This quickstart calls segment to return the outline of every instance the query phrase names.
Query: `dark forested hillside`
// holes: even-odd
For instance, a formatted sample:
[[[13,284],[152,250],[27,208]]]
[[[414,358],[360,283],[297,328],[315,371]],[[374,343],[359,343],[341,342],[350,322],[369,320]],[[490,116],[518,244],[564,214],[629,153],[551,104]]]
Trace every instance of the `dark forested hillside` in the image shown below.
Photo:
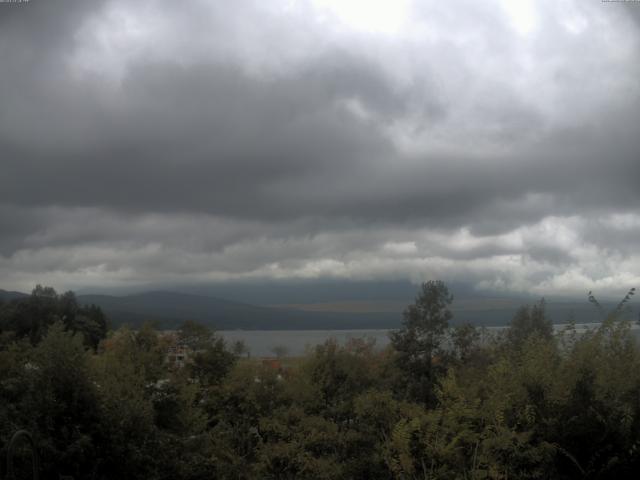
[[[288,309],[263,307],[224,300],[206,296],[169,292],[148,292],[139,294],[125,296],[89,295],[78,296],[80,302],[98,305],[103,309],[115,325],[129,324],[134,325],[141,325],[149,320],[162,328],[175,328],[185,319],[195,320],[218,330],[225,329],[310,329],[395,328],[399,323],[397,314],[389,313],[370,313],[366,314],[331,312],[310,312]]]
[[[105,312],[113,326],[128,325],[139,326],[149,321],[159,328],[174,329],[185,319],[196,320],[217,330],[238,329],[266,330],[349,329],[398,328],[403,307],[399,301],[396,311],[386,308],[382,311],[376,311],[375,304],[365,312],[357,312],[332,308],[330,303],[322,309],[322,304],[311,304],[309,309],[304,304],[281,305],[277,308],[261,306],[207,296],[164,291],[153,291],[136,294],[119,296],[107,295],[77,295],[77,301],[83,305],[97,305]],[[452,324],[472,323],[478,326],[499,326],[508,324],[520,305],[528,299],[471,296],[467,294],[464,299],[458,299],[451,309],[454,313]],[[597,312],[586,303],[567,300],[560,300],[547,303],[547,313],[554,323],[565,323],[572,318],[587,323],[598,320]],[[25,293],[0,291],[0,299],[24,298],[29,296]]]
[[[0,289],[0,301],[9,301],[15,299],[25,298],[28,297],[28,294],[12,291],[8,291]]]
[[[332,309],[311,310],[299,305],[279,308],[259,306],[201,295],[158,291],[124,296],[94,295],[78,295],[80,303],[98,305],[104,310],[114,325],[141,325],[147,321],[154,322],[159,328],[174,328],[185,319],[196,320],[218,330],[232,329],[278,330],[283,329],[303,330],[308,329],[353,329],[398,328],[402,312],[401,306],[395,311],[370,311],[362,313]],[[472,323],[479,326],[499,326],[508,324],[520,305],[527,300],[514,298],[501,299],[480,297],[468,297],[451,307],[455,315],[451,324]],[[573,318],[586,323],[599,320],[596,312],[585,302],[564,300],[547,303],[547,315],[556,323],[564,323]]]

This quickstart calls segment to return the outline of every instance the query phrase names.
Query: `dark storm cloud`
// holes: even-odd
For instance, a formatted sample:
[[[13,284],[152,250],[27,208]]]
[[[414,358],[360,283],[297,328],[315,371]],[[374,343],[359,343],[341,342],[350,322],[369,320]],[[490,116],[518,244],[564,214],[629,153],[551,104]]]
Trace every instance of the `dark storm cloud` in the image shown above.
[[[393,85],[382,68],[356,55],[331,50],[270,79],[248,73],[236,65],[214,61],[185,67],[174,63],[148,63],[141,59],[129,67],[113,104],[103,99],[93,78],[69,79],[47,61],[37,76],[44,80],[50,71],[59,75],[24,90],[9,101],[12,115],[6,115],[3,130],[14,134],[5,139],[5,156],[0,201],[31,205],[103,206],[136,211],[182,211],[257,218],[343,215],[376,219],[466,221],[502,200],[513,201],[530,193],[549,193],[563,197],[577,195],[576,203],[620,203],[620,189],[609,188],[613,183],[626,192],[628,180],[638,172],[638,164],[627,161],[638,148],[637,136],[626,138],[623,130],[613,145],[608,137],[618,127],[604,124],[605,134],[588,125],[575,134],[583,148],[564,145],[555,132],[530,147],[490,158],[426,154],[408,160],[395,148],[384,126],[407,115],[417,95],[409,86],[402,90]],[[479,113],[512,129],[541,128],[525,120],[532,116],[514,101],[500,106],[500,94],[490,106],[496,111]],[[448,114],[434,87],[429,104],[435,107],[422,118],[434,122]],[[62,28],[73,31],[72,19],[43,28],[51,37]],[[347,107],[347,101],[358,102],[369,114],[363,119]],[[584,181],[602,183],[584,194]],[[629,195],[626,203],[637,200],[637,194]]]
[[[638,29],[617,11],[575,5],[565,24],[549,7],[539,15],[544,30],[528,37],[517,34],[497,1],[487,8],[467,1],[460,10],[435,2],[414,5],[415,22],[429,26],[397,40],[334,30],[314,19],[311,3],[288,13],[246,1],[220,6],[191,1],[165,7],[158,3],[32,1],[22,6],[0,4],[0,156],[0,253],[4,258],[0,269],[17,271],[16,281],[27,281],[40,272],[72,272],[78,282],[86,272],[114,281],[191,274],[223,279],[227,276],[415,276],[428,265],[434,273],[478,279],[500,270],[517,272],[515,257],[534,264],[530,278],[514,273],[510,281],[522,286],[558,277],[561,267],[583,266],[605,242],[587,225],[619,213],[639,215],[640,194],[638,65],[627,61],[638,56]],[[614,256],[636,241],[635,230],[616,230]],[[617,47],[609,44],[608,28],[626,28],[628,43]],[[562,218],[580,219],[565,233]],[[561,229],[565,244],[547,240]],[[545,218],[557,218],[546,231]],[[447,235],[460,243],[448,245]],[[588,47],[592,56],[580,55]]]
[[[392,154],[388,143],[376,127],[356,120],[337,102],[350,98],[359,99],[382,116],[390,115],[395,106],[379,99],[385,84],[364,66],[346,61],[322,84],[312,73],[304,72],[275,80],[249,79],[232,66],[197,66],[186,71],[173,65],[146,65],[129,72],[120,96],[121,108],[104,105],[73,105],[75,98],[55,99],[52,105],[43,105],[27,120],[32,130],[43,134],[45,146],[38,145],[38,137],[26,138],[22,145],[14,145],[6,157],[1,200],[35,205],[49,202],[70,205],[116,205],[124,209],[199,210],[230,214],[271,214],[276,214],[281,207],[278,197],[281,182],[296,182],[314,176],[328,176],[332,171],[349,170],[376,156]],[[23,112],[29,111],[30,98],[25,98],[23,107]],[[265,197],[273,197],[273,206],[264,203]],[[249,197],[253,194],[261,197],[257,203]]]
[[[80,0],[57,0],[52,2],[38,1],[30,2],[30,5],[12,5],[4,6],[0,12],[0,24],[3,40],[14,40],[10,43],[3,43],[5,54],[13,52],[16,57],[21,57],[27,65],[29,60],[36,59],[45,60],[49,51],[64,48],[68,48],[73,41],[73,36],[76,30],[89,14],[100,9],[106,1],[102,0],[87,2]]]

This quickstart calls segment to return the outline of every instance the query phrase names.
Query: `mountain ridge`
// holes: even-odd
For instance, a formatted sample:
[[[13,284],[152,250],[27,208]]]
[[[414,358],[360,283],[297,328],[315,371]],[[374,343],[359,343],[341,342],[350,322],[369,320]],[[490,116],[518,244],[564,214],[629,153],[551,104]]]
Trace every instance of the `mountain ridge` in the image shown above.
[[[353,314],[346,312],[332,312],[328,314],[267,307],[222,299],[215,297],[168,291],[151,291],[122,296],[98,295],[85,294],[77,297],[79,302],[87,304],[93,303],[101,307],[114,324],[128,324],[138,325],[146,321],[154,322],[165,328],[178,326],[183,320],[195,320],[220,330],[227,329],[262,329],[266,330],[289,329],[299,330],[303,329],[348,328],[392,328],[398,326],[400,321],[394,321],[394,316],[386,313],[370,314]]]
[[[79,304],[95,304],[103,310],[114,328],[126,324],[137,327],[149,321],[159,328],[174,329],[186,320],[194,320],[218,330],[301,330],[398,328],[401,323],[403,309],[410,303],[375,301],[333,302],[305,304],[258,305],[206,295],[165,290],[152,290],[123,295],[114,295],[85,293],[77,296]],[[463,298],[452,303],[453,325],[468,322],[478,326],[499,326],[508,324],[519,306],[533,303],[524,299],[490,297],[482,298]],[[597,313],[588,302],[553,301],[547,303],[548,314],[554,323],[566,323],[572,316],[579,323],[598,322]],[[7,301],[29,297],[26,293],[0,290],[0,300]]]

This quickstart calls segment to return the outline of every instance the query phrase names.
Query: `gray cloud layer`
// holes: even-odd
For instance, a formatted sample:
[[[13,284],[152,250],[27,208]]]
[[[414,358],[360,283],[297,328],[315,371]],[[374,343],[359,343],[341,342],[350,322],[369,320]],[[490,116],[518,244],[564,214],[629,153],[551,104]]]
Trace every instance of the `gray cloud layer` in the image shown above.
[[[531,12],[509,9],[506,2],[416,2],[399,11],[404,2],[381,2],[382,15],[346,8],[358,2],[199,2],[119,1],[33,0],[25,4],[0,4],[0,270],[5,288],[26,288],[37,280],[67,287],[258,278],[448,278],[484,289],[571,293],[593,288],[617,291],[640,281],[640,255],[633,249],[640,238],[640,130],[640,44],[638,7],[597,2],[530,2]],[[401,28],[383,24],[394,13],[403,14]]]

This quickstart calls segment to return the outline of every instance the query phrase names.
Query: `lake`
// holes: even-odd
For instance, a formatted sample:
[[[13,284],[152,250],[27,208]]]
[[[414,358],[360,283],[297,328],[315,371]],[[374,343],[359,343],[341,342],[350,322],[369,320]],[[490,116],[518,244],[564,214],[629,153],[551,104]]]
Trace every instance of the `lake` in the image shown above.
[[[391,330],[385,329],[377,330],[274,330],[270,331],[262,330],[224,330],[216,332],[230,342],[234,342],[240,340],[244,341],[250,351],[251,355],[261,357],[274,356],[273,347],[286,347],[287,355],[296,356],[304,354],[307,350],[334,337],[341,345],[352,338],[374,338],[378,347],[385,347],[389,342],[388,334]]]
[[[374,339],[378,347],[382,348],[389,344],[389,329],[378,329],[362,330],[223,330],[217,332],[225,338],[229,343],[241,340],[246,344],[252,356],[266,357],[275,355],[273,351],[274,347],[286,347],[287,355],[296,356],[302,355],[308,350],[332,338],[342,344],[353,338]],[[577,324],[576,329],[579,333],[596,327],[600,324],[592,323],[590,324]],[[634,323],[631,328],[636,336],[640,338],[640,326]],[[497,332],[506,327],[486,327],[486,333]],[[560,331],[565,328],[566,324],[556,324],[553,329]]]

